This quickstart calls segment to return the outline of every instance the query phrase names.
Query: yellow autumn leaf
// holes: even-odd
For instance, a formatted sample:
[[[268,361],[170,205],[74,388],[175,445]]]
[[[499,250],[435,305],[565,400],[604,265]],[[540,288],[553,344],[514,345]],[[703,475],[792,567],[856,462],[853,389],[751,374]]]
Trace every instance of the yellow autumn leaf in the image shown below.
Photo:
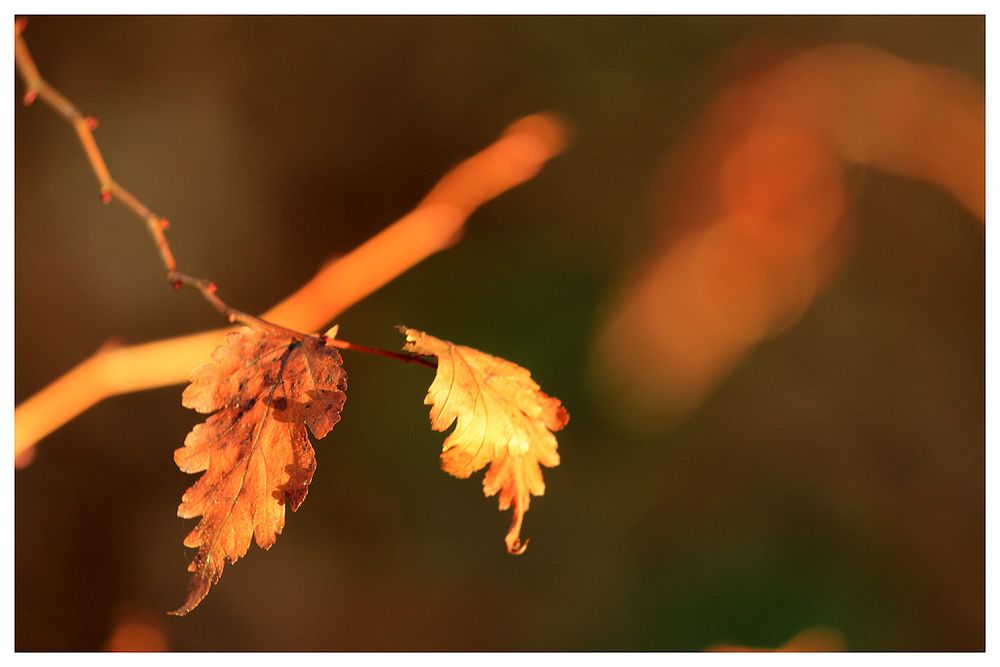
[[[513,554],[523,554],[528,542],[520,540],[520,529],[532,495],[542,496],[545,489],[540,464],[552,468],[560,463],[554,433],[566,425],[570,416],[558,399],[545,394],[532,379],[529,371],[507,360],[436,338],[418,330],[400,327],[406,338],[405,351],[420,355],[433,355],[438,359],[436,375],[423,402],[431,406],[430,417],[432,430],[445,431],[455,422],[455,429],[445,440],[441,457],[442,469],[455,477],[466,478],[490,464],[483,482],[485,496],[489,497],[499,493],[499,510],[513,509],[512,523],[505,539],[508,551]]]

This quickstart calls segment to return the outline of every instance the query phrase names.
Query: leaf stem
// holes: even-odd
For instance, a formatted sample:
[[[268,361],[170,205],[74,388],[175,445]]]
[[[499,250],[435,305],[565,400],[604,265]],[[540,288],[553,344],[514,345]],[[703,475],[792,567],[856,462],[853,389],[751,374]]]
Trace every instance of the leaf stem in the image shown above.
[[[327,345],[340,349],[350,350],[368,354],[390,358],[409,363],[414,363],[436,369],[437,365],[436,361],[429,360],[417,355],[397,352],[380,348],[352,343],[345,340],[324,338]]]

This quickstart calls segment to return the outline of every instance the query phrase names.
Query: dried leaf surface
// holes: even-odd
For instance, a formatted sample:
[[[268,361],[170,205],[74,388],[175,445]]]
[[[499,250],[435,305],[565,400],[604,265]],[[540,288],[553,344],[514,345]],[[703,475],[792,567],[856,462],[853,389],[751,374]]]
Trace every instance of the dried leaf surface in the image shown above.
[[[483,483],[485,496],[499,495],[499,510],[513,509],[512,524],[505,538],[508,551],[513,554],[523,554],[528,541],[521,542],[520,534],[524,513],[529,509],[530,495],[543,496],[545,487],[540,466],[553,467],[560,463],[554,433],[566,425],[570,416],[558,399],[545,394],[531,378],[529,371],[509,361],[437,338],[420,331],[401,327],[407,341],[403,349],[412,353],[438,357],[437,373],[423,402],[432,406],[430,413],[431,428],[444,432],[454,423],[458,424],[445,440],[441,457],[442,468],[454,477],[465,478],[489,464]]]
[[[317,463],[305,426],[318,438],[324,437],[339,420],[346,396],[346,377],[339,352],[315,338],[297,340],[246,327],[227,335],[224,342],[212,355],[213,361],[194,370],[182,398],[182,405],[211,416],[188,434],[183,447],[175,451],[174,460],[184,473],[205,472],[184,494],[177,513],[181,518],[202,518],[184,540],[184,545],[199,550],[187,570],[193,573],[186,602],[171,614],[184,615],[196,607],[220,578],[226,561],[233,563],[247,553],[252,536],[263,550],[271,547],[284,526],[286,502],[294,512],[303,501]]]

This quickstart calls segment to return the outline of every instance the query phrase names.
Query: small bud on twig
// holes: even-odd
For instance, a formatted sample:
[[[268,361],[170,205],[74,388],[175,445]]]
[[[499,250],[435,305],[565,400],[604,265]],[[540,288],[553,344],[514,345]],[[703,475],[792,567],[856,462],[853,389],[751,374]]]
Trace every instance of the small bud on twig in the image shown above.
[[[24,94],[23,101],[24,106],[30,106],[37,98],[38,94],[36,90],[30,89]]]

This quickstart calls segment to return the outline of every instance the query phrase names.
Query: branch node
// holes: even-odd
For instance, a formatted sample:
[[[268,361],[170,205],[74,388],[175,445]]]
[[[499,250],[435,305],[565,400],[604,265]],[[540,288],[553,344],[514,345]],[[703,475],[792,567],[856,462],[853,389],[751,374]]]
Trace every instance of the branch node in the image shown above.
[[[159,221],[159,225],[161,229],[165,231],[169,229],[170,227],[170,221],[164,218],[160,218]]]
[[[183,282],[179,279],[175,279],[171,281],[171,286],[174,291],[179,291],[181,290],[183,286]]]
[[[24,94],[23,98],[23,102],[24,106],[28,106],[32,105],[38,96],[38,92],[35,88],[31,88]]]
[[[110,187],[105,187],[101,189],[100,195],[100,199],[103,204],[108,205],[112,200],[112,193]]]
[[[86,116],[85,120],[87,127],[92,131],[96,130],[99,126],[100,123],[98,118],[94,116]]]

